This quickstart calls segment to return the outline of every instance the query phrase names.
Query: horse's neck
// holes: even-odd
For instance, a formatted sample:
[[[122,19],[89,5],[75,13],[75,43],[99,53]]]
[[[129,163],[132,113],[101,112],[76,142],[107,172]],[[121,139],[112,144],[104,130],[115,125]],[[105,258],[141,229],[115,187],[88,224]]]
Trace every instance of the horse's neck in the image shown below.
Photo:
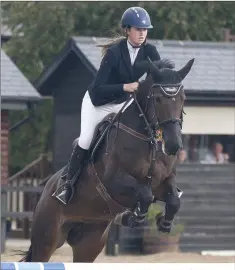
[[[142,117],[139,117],[140,113],[139,109],[136,104],[134,100],[133,103],[121,114],[120,121],[121,123],[138,132],[141,134],[148,136],[146,129],[146,125]],[[153,172],[158,180],[160,181],[160,180],[165,178],[171,173],[172,169],[175,165],[176,161],[176,157],[168,156],[167,156],[161,152],[157,152],[156,154],[156,158],[157,160],[154,165]],[[146,144],[147,148],[144,150],[143,148],[143,153],[147,154],[145,155],[150,155],[150,151],[148,145]],[[139,143],[135,146],[139,148]],[[141,108],[144,112],[144,108],[141,107]],[[135,143],[132,144],[135,145]]]
[[[139,116],[140,114],[140,112],[134,100],[131,105],[121,114],[120,121],[121,123],[138,132],[144,135],[145,134],[146,136],[145,124],[143,118]]]
[[[148,135],[146,133],[146,125],[142,117],[139,116],[141,113],[135,101],[133,101],[131,105],[127,108],[121,116],[121,123],[131,128],[140,133]],[[139,88],[139,89],[136,94],[136,97],[143,112],[144,112],[146,106],[145,102],[147,102],[147,98],[148,92],[152,84],[152,77],[148,76],[145,81],[140,83]]]

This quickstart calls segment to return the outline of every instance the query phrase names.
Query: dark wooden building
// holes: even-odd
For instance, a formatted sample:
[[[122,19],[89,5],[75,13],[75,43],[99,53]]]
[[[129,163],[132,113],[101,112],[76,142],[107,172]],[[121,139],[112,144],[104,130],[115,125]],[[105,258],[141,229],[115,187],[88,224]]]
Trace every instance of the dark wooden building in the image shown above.
[[[225,134],[234,135],[234,121],[233,117],[234,113],[235,96],[234,87],[234,75],[235,71],[234,60],[235,43],[224,43],[180,41],[167,41],[150,40],[156,46],[162,58],[171,58],[176,64],[177,69],[181,68],[191,58],[195,57],[195,63],[192,70],[184,82],[187,98],[186,108],[187,114],[185,117],[184,130],[184,134]],[[37,80],[35,85],[39,92],[44,96],[49,96],[53,98],[54,102],[53,139],[53,164],[54,170],[57,170],[67,162],[68,156],[71,151],[71,145],[74,139],[79,136],[80,130],[80,112],[82,99],[87,88],[91,82],[99,66],[101,59],[101,50],[96,45],[101,43],[106,39],[87,37],[74,37],[69,40],[67,44],[61,52],[54,60],[50,66],[46,68]],[[219,130],[214,117],[215,114],[221,126]],[[226,118],[226,122],[222,120]]]
[[[71,151],[71,147],[73,140],[80,134],[80,117],[81,103],[87,87],[92,80],[96,70],[86,58],[81,51],[76,45],[73,39],[71,39],[65,48],[48,69],[46,69],[36,82],[36,86],[40,93],[45,96],[49,96],[53,97],[54,108],[53,130],[53,166],[54,170],[58,170],[66,163],[68,156]]]

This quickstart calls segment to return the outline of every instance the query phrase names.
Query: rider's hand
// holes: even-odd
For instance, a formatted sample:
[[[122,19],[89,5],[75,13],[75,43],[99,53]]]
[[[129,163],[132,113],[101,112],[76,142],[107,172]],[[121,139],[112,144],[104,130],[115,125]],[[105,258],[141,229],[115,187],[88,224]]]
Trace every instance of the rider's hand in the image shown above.
[[[133,82],[135,83],[124,84],[123,87],[124,91],[129,92],[133,92],[137,90],[139,85],[139,83],[137,82]]]

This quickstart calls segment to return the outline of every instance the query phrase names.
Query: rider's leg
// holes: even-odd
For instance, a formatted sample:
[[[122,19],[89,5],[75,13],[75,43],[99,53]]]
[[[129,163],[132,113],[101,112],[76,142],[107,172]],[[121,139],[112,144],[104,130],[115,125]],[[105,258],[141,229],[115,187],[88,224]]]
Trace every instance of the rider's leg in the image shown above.
[[[72,153],[67,166],[62,174],[65,174],[67,169],[66,181],[63,186],[60,187],[53,195],[59,200],[66,205],[71,200],[74,190],[74,184],[76,184],[77,176],[81,171],[86,160],[87,160],[88,150],[90,146],[96,126],[101,120],[101,115],[97,109],[91,102],[88,92],[87,92],[83,99],[81,111],[81,130],[79,138],[74,145]]]
[[[68,168],[64,170],[63,175],[64,172],[68,171],[65,184],[56,191],[53,195],[63,203],[66,204],[71,200],[73,193],[73,178],[77,173],[80,168],[80,172],[87,158],[87,153],[93,138],[94,132],[97,124],[101,122],[103,118],[107,116],[110,113],[117,113],[122,107],[124,103],[120,104],[109,104],[97,107],[95,107],[92,103],[88,92],[87,91],[83,99],[81,111],[81,130],[78,142],[73,149],[73,151],[68,164]]]
[[[68,172],[68,163],[64,168],[61,174],[61,178],[64,179],[66,179]],[[77,138],[73,141],[72,148],[73,150],[77,145],[79,141],[79,138]]]

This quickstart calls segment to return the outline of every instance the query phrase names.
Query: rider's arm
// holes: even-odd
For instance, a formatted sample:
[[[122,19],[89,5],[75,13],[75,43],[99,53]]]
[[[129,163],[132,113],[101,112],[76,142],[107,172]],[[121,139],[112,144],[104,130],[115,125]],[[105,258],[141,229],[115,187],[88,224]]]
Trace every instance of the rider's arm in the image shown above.
[[[114,53],[110,50],[109,49],[103,58],[101,64],[94,81],[91,87],[89,92],[93,105],[98,106],[111,102],[115,100],[124,94],[123,85],[124,84],[115,84],[115,78],[110,78],[110,73],[111,75],[112,70],[115,66],[115,62],[116,62]],[[111,81],[109,82],[114,81],[114,83],[112,84],[108,83],[108,78]]]

